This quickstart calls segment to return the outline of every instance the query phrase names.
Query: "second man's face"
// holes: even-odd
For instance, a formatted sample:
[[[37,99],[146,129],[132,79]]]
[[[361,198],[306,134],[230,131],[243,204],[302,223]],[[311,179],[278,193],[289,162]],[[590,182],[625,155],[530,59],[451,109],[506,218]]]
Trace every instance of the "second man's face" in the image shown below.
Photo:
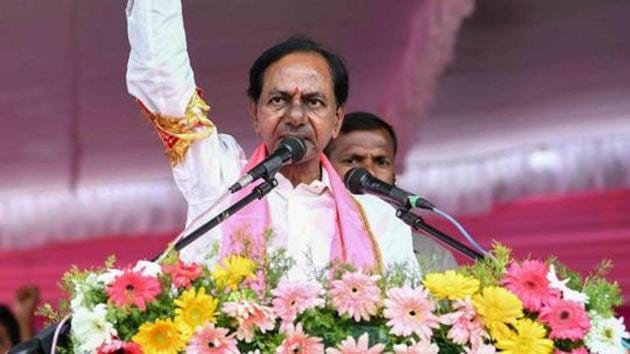
[[[337,108],[336,100],[334,94],[332,77],[326,60],[318,54],[310,53],[294,53],[286,56],[268,67],[264,73],[262,90],[258,103],[253,103],[250,108],[255,130],[269,151],[273,151],[286,136],[296,136],[304,139],[308,150],[302,161],[307,161],[319,157],[328,142],[338,134],[344,112],[342,108]]]
[[[376,130],[368,130],[354,131],[341,135],[333,141],[330,150],[330,160],[338,173],[343,178],[349,169],[355,167],[360,167],[364,168],[377,178],[391,184],[395,183],[394,154],[393,144],[387,132],[381,128]]]

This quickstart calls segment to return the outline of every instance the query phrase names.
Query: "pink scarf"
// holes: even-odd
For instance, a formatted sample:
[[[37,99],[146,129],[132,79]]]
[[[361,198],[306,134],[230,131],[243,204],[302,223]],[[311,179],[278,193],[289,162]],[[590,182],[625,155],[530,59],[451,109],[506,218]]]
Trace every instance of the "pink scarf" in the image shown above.
[[[361,207],[348,192],[340,178],[326,157],[322,154],[320,158],[321,164],[328,174],[337,215],[335,234],[332,241],[330,259],[344,262],[364,270],[381,271],[381,258],[377,243],[370,232]],[[229,255],[246,253],[259,261],[264,261],[266,245],[265,232],[273,227],[270,223],[268,200],[264,199],[254,201],[226,221],[221,250],[221,258]],[[256,150],[247,164],[243,169],[243,173],[262,161],[267,155],[267,149],[262,143]],[[250,192],[254,187],[254,183],[232,196],[232,203],[238,200]],[[318,227],[314,223],[311,227]]]

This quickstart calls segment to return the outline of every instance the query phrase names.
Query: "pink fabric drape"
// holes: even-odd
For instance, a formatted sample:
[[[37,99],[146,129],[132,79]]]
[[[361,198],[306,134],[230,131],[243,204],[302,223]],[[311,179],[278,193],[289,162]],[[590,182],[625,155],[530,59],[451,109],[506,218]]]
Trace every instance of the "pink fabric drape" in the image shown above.
[[[417,8],[411,18],[406,50],[404,51],[400,69],[381,113],[389,120],[395,121],[397,131],[401,132],[402,137],[399,148],[402,157],[412,144],[409,140],[415,136],[417,123],[424,115],[434,96],[434,90],[440,77],[453,58],[453,53],[458,31],[464,18],[472,14],[474,7],[474,0],[432,0],[417,2]]]
[[[364,270],[378,270],[380,266],[379,252],[376,248],[376,244],[363,220],[358,206],[326,157],[323,153],[320,157],[322,169],[327,172],[333,197],[335,201],[336,215],[336,233],[332,239],[330,259],[344,261]],[[251,250],[259,250],[263,253],[249,255],[260,260],[264,259],[266,247],[264,237],[265,231],[272,226],[270,222],[269,208],[267,199],[256,200],[226,221],[221,250],[222,256],[242,253],[245,236],[251,245]],[[243,170],[244,173],[263,161],[268,154],[264,144],[260,144]],[[240,199],[252,191],[255,184],[253,184],[234,195],[233,201]]]

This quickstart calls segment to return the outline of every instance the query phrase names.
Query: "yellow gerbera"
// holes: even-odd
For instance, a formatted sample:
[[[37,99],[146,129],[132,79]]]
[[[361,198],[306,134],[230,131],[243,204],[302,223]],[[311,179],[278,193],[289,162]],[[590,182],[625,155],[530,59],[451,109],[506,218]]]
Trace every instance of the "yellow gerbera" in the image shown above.
[[[438,299],[460,300],[471,296],[478,291],[480,283],[477,279],[459,274],[452,270],[449,270],[443,273],[431,273],[426,275],[423,284],[431,293],[434,296]]]
[[[224,258],[222,262],[216,264],[212,270],[211,276],[218,288],[230,287],[232,290],[236,290],[240,283],[245,279],[253,276],[256,269],[256,264],[251,259],[240,256],[233,255],[226,258]]]
[[[473,300],[473,305],[482,318],[492,337],[496,339],[502,339],[509,335],[510,331],[506,324],[514,324],[518,318],[523,316],[521,301],[512,293],[505,289],[500,287],[491,286],[483,289],[481,294],[474,295]]]
[[[496,345],[498,349],[503,349],[502,353],[511,354],[547,354],[552,352],[554,344],[552,340],[546,338],[546,329],[539,323],[535,322],[530,319],[522,319],[517,321],[514,325],[516,333],[512,332],[506,337],[499,340]]]
[[[137,334],[132,337],[132,341],[138,344],[144,353],[177,353],[185,347],[185,342],[171,319],[161,320],[159,319],[154,322],[146,322],[141,325]]]
[[[215,312],[219,302],[213,297],[205,293],[205,288],[201,287],[197,291],[193,288],[187,290],[178,298],[174,300],[174,304],[178,307],[175,310],[175,323],[186,339],[192,334],[196,328],[207,323],[214,323],[215,319]]]

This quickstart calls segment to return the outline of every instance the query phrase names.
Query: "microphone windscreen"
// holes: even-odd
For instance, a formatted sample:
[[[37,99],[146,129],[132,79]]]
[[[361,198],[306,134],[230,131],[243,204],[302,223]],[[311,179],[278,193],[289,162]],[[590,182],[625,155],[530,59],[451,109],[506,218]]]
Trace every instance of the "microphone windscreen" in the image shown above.
[[[354,167],[347,172],[344,177],[344,183],[346,187],[351,193],[356,194],[363,194],[363,182],[364,178],[370,175],[370,174],[366,169],[358,167]]]
[[[292,136],[287,136],[282,142],[292,154],[292,162],[294,163],[298,162],[305,156],[307,149],[306,145],[303,139],[298,137]]]

